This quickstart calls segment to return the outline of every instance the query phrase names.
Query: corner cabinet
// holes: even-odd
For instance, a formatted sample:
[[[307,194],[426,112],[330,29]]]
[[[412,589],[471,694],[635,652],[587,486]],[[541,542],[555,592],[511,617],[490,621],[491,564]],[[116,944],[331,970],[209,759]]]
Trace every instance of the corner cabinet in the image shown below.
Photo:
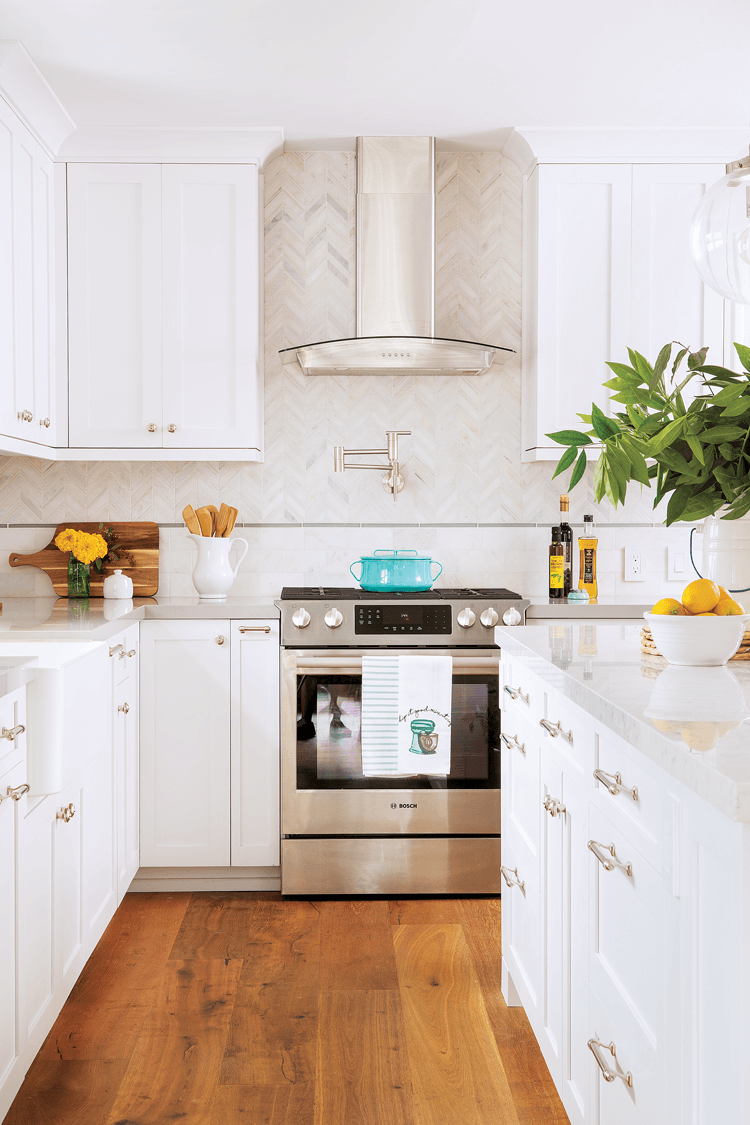
[[[141,866],[146,868],[249,867],[278,866],[279,858],[279,620],[142,622],[141,753]]]
[[[726,173],[723,164],[632,165],[628,164],[539,164],[527,178],[524,190],[523,356],[522,397],[522,460],[558,460],[562,449],[545,436],[560,429],[582,427],[577,411],[588,412],[593,400],[609,414],[609,392],[601,385],[609,376],[607,360],[627,361],[627,347],[635,348],[652,361],[665,342],[679,340],[695,349],[709,345],[711,362],[737,366],[732,341],[748,342],[746,318],[701,281],[690,256],[688,227],[704,190]]]
[[[69,449],[77,455],[137,457],[141,451],[156,459],[180,459],[186,450],[194,457],[260,460],[262,453],[262,375],[260,317],[260,244],[259,181],[257,165],[70,164],[67,169],[69,356]]]

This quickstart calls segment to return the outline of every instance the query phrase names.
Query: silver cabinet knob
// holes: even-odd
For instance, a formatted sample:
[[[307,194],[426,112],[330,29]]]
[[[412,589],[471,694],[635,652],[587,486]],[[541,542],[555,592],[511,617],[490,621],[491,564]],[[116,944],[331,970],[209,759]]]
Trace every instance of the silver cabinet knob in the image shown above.
[[[343,614],[336,608],[332,608],[326,613],[324,618],[325,624],[331,628],[337,628],[343,623]]]
[[[3,726],[0,735],[0,737],[7,739],[9,741],[14,742],[19,735],[24,733],[25,729],[24,725],[19,724],[9,729]]]
[[[51,421],[49,417],[39,420],[39,425],[44,427],[49,428],[51,424]]]
[[[130,709],[128,703],[126,702],[118,706],[118,711],[123,713],[127,715]]]
[[[503,621],[506,626],[514,626],[520,624],[522,618],[520,612],[512,605],[503,615]]]
[[[481,614],[480,619],[482,625],[488,628],[494,627],[497,623],[499,619],[497,611],[493,608],[489,608]]]
[[[215,643],[218,645],[223,645],[225,642],[226,638],[222,635],[218,635],[215,639]]]
[[[311,620],[309,612],[305,608],[300,608],[293,613],[292,618],[292,622],[296,627],[301,629],[307,627]]]
[[[464,628],[470,628],[475,622],[476,616],[472,608],[466,607],[460,611],[457,616],[457,620],[459,625]]]
[[[56,814],[57,818],[62,820],[66,823],[70,822],[75,814],[76,810],[74,805],[71,802],[69,805],[60,809]]]
[[[24,783],[14,788],[15,787],[7,786],[5,797],[0,796],[0,803],[3,799],[10,798],[16,802],[20,801],[22,796],[30,791],[30,787],[28,783]]]
[[[17,414],[18,419],[25,422],[29,422],[33,421],[33,415],[31,411],[27,410],[21,410]]]
[[[168,426],[168,432],[172,434],[176,432],[177,430],[177,426],[173,423]]]
[[[147,429],[149,433],[155,433],[157,430],[157,426],[156,424],[152,422],[152,423],[148,424]]]

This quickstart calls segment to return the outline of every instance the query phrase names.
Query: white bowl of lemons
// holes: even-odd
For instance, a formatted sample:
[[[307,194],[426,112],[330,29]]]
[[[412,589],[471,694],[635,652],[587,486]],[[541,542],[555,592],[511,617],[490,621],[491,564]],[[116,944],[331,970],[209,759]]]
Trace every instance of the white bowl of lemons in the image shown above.
[[[643,615],[648,625],[655,645],[666,660],[671,664],[694,667],[712,667],[724,665],[737,651],[743,640],[746,624],[750,617],[729,591],[710,580],[700,578],[689,584],[683,592],[681,601],[667,597],[657,602],[652,611]]]

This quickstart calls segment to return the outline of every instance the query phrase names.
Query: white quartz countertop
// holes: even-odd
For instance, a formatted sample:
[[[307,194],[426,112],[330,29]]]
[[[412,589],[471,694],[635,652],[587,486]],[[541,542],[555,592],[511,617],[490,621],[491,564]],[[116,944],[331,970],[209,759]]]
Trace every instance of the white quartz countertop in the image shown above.
[[[37,658],[27,655],[8,655],[0,650],[0,698],[12,692],[29,682],[36,677]]]
[[[570,619],[576,621],[580,620],[617,619],[642,621],[642,612],[651,610],[654,601],[644,604],[629,604],[593,601],[594,602],[569,602],[565,600],[530,598],[531,604],[526,611],[526,622],[532,624],[535,620],[546,619]]]
[[[269,597],[228,597],[223,602],[203,601],[197,597],[170,597],[157,595],[152,598],[127,601],[101,599],[80,600],[54,597],[2,598],[3,608],[0,617],[0,654],[4,649],[4,641],[71,641],[86,642],[107,640],[132,622],[147,620],[210,620],[279,618],[279,610]]]
[[[521,660],[530,670],[648,758],[733,820],[750,822],[750,663],[736,660],[721,668],[682,668],[643,656],[640,650],[640,622],[599,626],[589,623],[495,629],[495,640],[507,655]]]

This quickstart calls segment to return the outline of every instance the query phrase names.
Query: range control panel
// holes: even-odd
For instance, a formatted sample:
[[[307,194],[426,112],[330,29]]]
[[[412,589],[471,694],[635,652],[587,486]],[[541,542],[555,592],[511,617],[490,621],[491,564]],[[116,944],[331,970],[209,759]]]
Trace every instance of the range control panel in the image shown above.
[[[383,635],[396,634],[417,636],[434,635],[450,635],[452,631],[452,606],[448,604],[391,604],[367,603],[355,606],[355,634]]]

